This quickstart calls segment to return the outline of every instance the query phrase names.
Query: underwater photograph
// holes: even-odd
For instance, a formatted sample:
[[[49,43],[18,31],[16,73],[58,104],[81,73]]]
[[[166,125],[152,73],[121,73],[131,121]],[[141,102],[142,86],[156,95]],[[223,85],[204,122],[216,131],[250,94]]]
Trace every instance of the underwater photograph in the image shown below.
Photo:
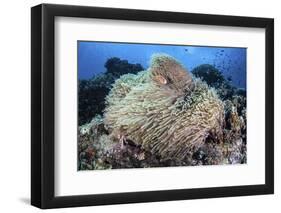
[[[78,171],[88,170],[189,166],[220,165],[234,165],[247,163],[247,126],[246,103],[247,96],[246,77],[247,49],[240,47],[196,46],[160,44],[126,43],[91,41],[77,41],[78,77],[78,123],[77,166]]]

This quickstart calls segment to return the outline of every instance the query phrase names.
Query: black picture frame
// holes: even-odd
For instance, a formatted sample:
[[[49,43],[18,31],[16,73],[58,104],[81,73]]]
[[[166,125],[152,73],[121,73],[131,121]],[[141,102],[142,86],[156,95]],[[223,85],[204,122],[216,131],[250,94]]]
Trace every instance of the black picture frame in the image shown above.
[[[269,18],[263,18],[232,16],[200,14],[156,11],[121,9],[95,7],[42,4],[31,8],[31,204],[37,207],[45,209],[50,208],[71,207],[97,205],[131,203],[177,200],[187,199],[210,198],[267,194],[274,194],[274,20]],[[259,185],[233,186],[207,188],[154,191],[89,195],[83,195],[63,196],[57,197],[54,195],[55,183],[54,159],[55,107],[54,62],[55,57],[54,36],[54,21],[57,16],[109,19],[141,21],[209,25],[246,27],[257,28],[264,28],[266,33],[265,63],[265,90],[266,94],[265,143],[265,184]]]

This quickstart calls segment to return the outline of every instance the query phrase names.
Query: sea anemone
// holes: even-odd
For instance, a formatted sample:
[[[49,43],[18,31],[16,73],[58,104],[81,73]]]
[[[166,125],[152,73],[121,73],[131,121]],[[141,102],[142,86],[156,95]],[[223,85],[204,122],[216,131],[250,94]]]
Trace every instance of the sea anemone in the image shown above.
[[[222,141],[223,132],[222,130],[224,119],[224,109],[223,104],[217,95],[215,89],[211,88],[205,83],[198,79],[193,78],[191,74],[177,61],[173,58],[167,55],[158,55],[152,57],[151,65],[149,69],[136,75],[130,74],[124,75],[115,82],[109,94],[106,98],[106,106],[104,114],[104,121],[105,127],[109,132],[112,139],[119,140],[123,138],[130,140],[155,154],[159,155],[164,159],[171,158],[182,159],[187,155],[204,144],[207,138],[212,138],[212,140],[218,143]]]

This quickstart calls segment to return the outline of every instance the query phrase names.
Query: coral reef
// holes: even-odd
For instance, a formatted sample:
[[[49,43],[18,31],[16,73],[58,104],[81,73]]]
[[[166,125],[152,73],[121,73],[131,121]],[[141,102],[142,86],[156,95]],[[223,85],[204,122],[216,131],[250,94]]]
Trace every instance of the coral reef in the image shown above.
[[[225,79],[221,72],[213,66],[208,64],[204,64],[197,67],[192,70],[193,75],[201,79],[205,82],[211,87],[215,88],[220,99],[224,101],[225,120],[224,123],[224,134],[223,138],[224,142],[224,146],[228,147],[228,152],[224,155],[229,157],[227,162],[231,164],[236,163],[246,163],[247,156],[246,145],[246,90],[241,88],[236,88],[230,84],[231,79]]]
[[[243,89],[239,88],[239,89],[235,87],[230,84],[231,80],[230,76],[226,79],[218,69],[211,65],[207,64],[203,64],[196,67],[191,71],[194,76],[209,84],[207,85],[216,89],[217,93],[222,100],[230,100],[235,95],[243,96],[246,97],[246,91]]]
[[[215,88],[219,88],[221,85],[225,83],[225,79],[221,72],[213,66],[209,64],[202,64],[192,70],[192,73],[195,77],[200,78],[210,86]]]
[[[166,55],[154,55],[151,61],[151,66],[146,70],[140,72],[137,68],[130,73],[128,68],[120,77],[111,67],[104,75],[91,80],[91,88],[97,88],[100,83],[108,89],[108,95],[103,97],[102,109],[96,110],[93,117],[91,121],[83,122],[78,131],[78,170],[129,168],[139,168],[173,166],[219,165],[224,164],[238,164],[247,162],[246,138],[246,90],[236,88],[229,83],[219,71],[210,65],[203,65],[196,68],[190,73],[175,59]],[[121,61],[113,58],[109,60],[106,66],[113,67]],[[111,79],[109,85],[107,78]]]
[[[107,131],[105,130],[102,118],[99,115],[90,122],[89,124],[85,125],[79,129],[78,157],[78,170],[85,170],[107,169],[128,168],[142,168],[157,167],[180,166],[215,165],[245,163],[246,161],[246,148],[240,138],[231,142],[222,143],[218,144],[213,142],[213,138],[207,138],[205,143],[193,152],[188,152],[183,159],[174,158],[172,159],[162,158],[160,155],[152,153],[151,150],[145,149],[131,141],[127,139],[123,144],[114,142],[110,137]]]
[[[136,74],[140,71],[144,69],[143,68],[141,65],[142,64],[131,64],[126,60],[122,60],[116,57],[115,57],[108,59],[105,64],[106,69],[107,69],[105,73],[106,75],[110,74],[117,78],[118,78],[122,75],[129,73]]]

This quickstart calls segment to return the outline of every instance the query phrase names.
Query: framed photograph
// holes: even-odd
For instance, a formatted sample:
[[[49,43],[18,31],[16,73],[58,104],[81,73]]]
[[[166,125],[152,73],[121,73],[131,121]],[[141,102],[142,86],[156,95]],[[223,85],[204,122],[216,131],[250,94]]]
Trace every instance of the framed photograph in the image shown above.
[[[246,17],[155,11],[43,4],[31,8],[31,78],[32,111],[31,168],[31,204],[40,208],[52,208],[129,203],[268,194],[274,193],[274,20],[269,18]]]

